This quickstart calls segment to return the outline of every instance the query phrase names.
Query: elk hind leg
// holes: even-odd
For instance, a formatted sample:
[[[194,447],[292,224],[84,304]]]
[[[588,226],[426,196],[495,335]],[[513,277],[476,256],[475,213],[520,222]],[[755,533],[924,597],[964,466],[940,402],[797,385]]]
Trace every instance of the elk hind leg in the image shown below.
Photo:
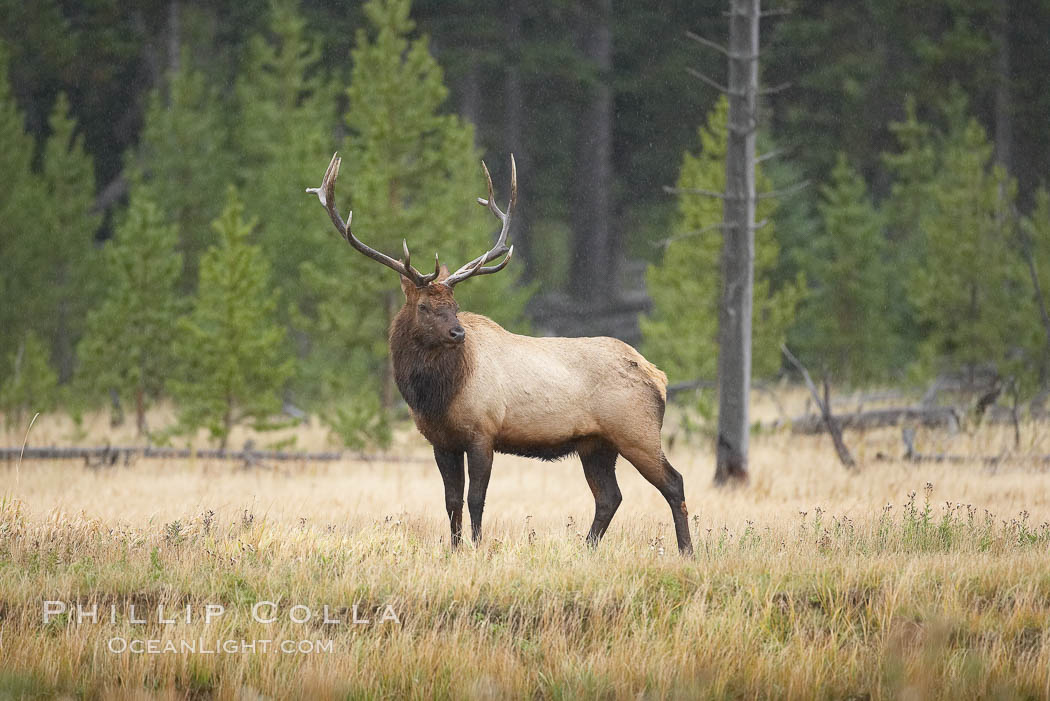
[[[681,554],[686,555],[693,553],[688,522],[688,513],[685,501],[683,477],[669,462],[658,445],[652,451],[635,448],[620,451],[638,470],[644,478],[657,488],[670,506],[674,523],[678,548]]]
[[[593,447],[595,448],[580,451],[584,474],[595,500],[595,515],[587,539],[588,545],[595,546],[601,540],[622,500],[615,473],[615,465],[618,454],[614,447],[606,443]]]

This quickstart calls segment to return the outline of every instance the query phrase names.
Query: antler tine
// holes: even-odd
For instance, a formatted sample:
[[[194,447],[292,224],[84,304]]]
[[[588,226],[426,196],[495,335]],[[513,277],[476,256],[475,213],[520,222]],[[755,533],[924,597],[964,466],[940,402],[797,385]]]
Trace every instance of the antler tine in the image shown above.
[[[515,206],[518,192],[517,183],[516,162],[513,153],[510,155],[511,165],[511,190],[508,205],[507,216],[510,216]]]
[[[509,262],[513,253],[514,246],[512,245],[508,250],[505,258],[498,264],[494,266],[482,267],[484,261],[479,259],[476,265],[469,269],[467,277],[472,277],[476,275],[489,274],[497,272],[503,269]]]
[[[316,195],[329,214],[338,230],[345,236],[347,226],[339,215],[334,204],[334,182],[338,175],[341,160],[336,152],[332,158],[323,177],[321,186],[314,188],[306,188],[306,192]]]
[[[314,188],[307,188],[305,192],[316,194],[320,202],[324,206],[336,228],[344,239],[356,250],[370,258],[394,270],[419,286],[423,286],[437,276],[424,276],[409,265],[409,252],[405,241],[404,248],[406,260],[404,264],[364,244],[351,231],[352,212],[348,212],[346,223],[339,214],[335,202],[335,184],[341,163],[338,153],[335,153],[326,171],[320,187]]]
[[[517,194],[516,162],[512,153],[511,155],[511,190],[507,213],[501,211],[494,201],[492,180],[486,164],[482,160],[482,165],[486,178],[489,198],[477,198],[478,203],[489,208],[495,216],[501,220],[510,215],[516,202]]]
[[[410,265],[410,251],[407,245],[407,240],[403,238],[404,265],[407,270],[411,272],[411,276],[414,281],[418,279],[417,286],[422,286],[436,279],[440,272],[440,264],[437,254],[435,254],[435,272],[424,275]]]
[[[488,198],[476,198],[479,204],[488,208],[502,223],[501,231],[493,247],[483,255],[476,258],[463,266],[447,278],[444,283],[450,287],[476,274],[487,274],[497,272],[503,269],[509,261],[511,252],[513,247],[508,248],[506,244],[511,222],[511,216],[516,202],[517,191],[516,163],[512,153],[511,158],[511,191],[506,214],[495,203],[493,186],[491,176],[486,164],[482,160],[482,165],[485,176],[488,193]],[[506,258],[497,266],[483,267],[485,263],[489,262],[506,254]]]
[[[433,281],[439,276],[441,267],[440,265],[439,258],[437,253],[435,253],[435,265],[434,272],[427,274],[421,274],[417,272],[420,276],[420,278],[424,283],[428,283]]]
[[[505,215],[498,207],[495,203],[493,185],[490,173],[484,160],[481,162],[486,179],[488,198],[476,198],[480,205],[488,207],[491,212],[498,218],[502,220]]]
[[[479,265],[471,274],[471,276],[489,274],[498,272],[507,266],[510,261],[513,254],[514,247],[512,244],[507,251],[506,255],[502,261],[496,265],[483,267]]]

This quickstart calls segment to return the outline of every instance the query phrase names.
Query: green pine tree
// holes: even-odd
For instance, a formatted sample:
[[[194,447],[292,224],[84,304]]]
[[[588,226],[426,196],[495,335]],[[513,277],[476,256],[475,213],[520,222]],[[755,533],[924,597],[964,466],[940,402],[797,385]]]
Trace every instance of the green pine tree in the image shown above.
[[[202,72],[192,69],[189,52],[184,50],[180,70],[168,76],[165,90],[155,89],[150,95],[139,146],[130,170],[148,189],[148,197],[161,208],[165,220],[177,226],[184,265],[179,287],[184,293],[195,289],[200,255],[208,244],[210,223],[222,209],[222,193],[234,180],[235,172],[227,109]]]
[[[78,376],[85,391],[97,393],[115,390],[120,397],[134,405],[139,434],[146,432],[145,413],[150,401],[159,397],[175,365],[175,326],[183,305],[175,289],[182,270],[182,257],[176,250],[178,238],[175,226],[165,223],[161,210],[149,199],[144,187],[133,186],[128,209],[105,250],[105,294],[99,306],[89,313],[84,337],[78,347],[79,367]]]
[[[28,331],[19,341],[17,349],[10,354],[4,374],[7,378],[0,387],[0,409],[4,410],[6,426],[10,427],[23,424],[31,412],[43,412],[54,408],[56,403],[58,378],[48,361],[49,351],[34,331]]]
[[[653,312],[641,321],[646,356],[666,371],[672,381],[715,377],[717,361],[718,310],[721,297],[722,201],[716,198],[686,193],[679,196],[677,220],[661,264],[650,266],[647,273],[648,289],[653,301]],[[775,199],[763,199],[758,202],[756,218],[767,223],[755,231],[755,270],[753,324],[753,373],[759,377],[773,375],[780,368],[780,348],[802,296],[803,282],[797,279],[774,290],[770,287],[779,254],[773,219],[776,209]],[[725,188],[725,166],[728,114],[728,102],[723,98],[708,116],[707,124],[698,130],[702,148],[698,154],[686,153],[677,185],[681,189],[700,189],[722,193]],[[770,180],[756,167],[757,191],[771,190]]]
[[[175,350],[183,364],[179,377],[170,381],[170,389],[179,409],[180,427],[188,432],[205,426],[224,449],[233,426],[249,421],[259,430],[273,427],[271,420],[281,409],[281,391],[294,370],[294,363],[286,352],[285,330],[276,320],[277,294],[271,287],[268,263],[260,248],[248,241],[257,222],[244,220],[244,206],[230,185],[225,208],[212,225],[220,241],[208,249],[201,258],[199,288],[191,315],[180,320]]]
[[[40,219],[44,204],[38,175],[31,170],[35,146],[32,136],[26,132],[24,117],[14,98],[7,77],[7,62],[5,48],[0,43],[0,172],[4,173],[5,184],[0,190],[0,294],[3,300],[0,308],[0,357],[5,358],[19,347],[25,331],[31,327],[35,289],[34,280],[39,274],[38,267],[43,263],[37,255],[41,247],[39,233]],[[0,373],[7,373],[9,368],[3,368]]]
[[[968,115],[965,96],[957,90],[943,107],[944,129],[927,129],[925,141],[905,150],[934,154],[933,165],[919,191],[926,200],[915,208],[924,264],[911,266],[907,282],[910,297],[924,333],[920,347],[922,364],[929,371],[969,368],[990,364],[1002,373],[1003,364],[1035,317],[1022,260],[1015,248],[1015,223],[1013,212],[1016,184],[1000,166],[993,164],[993,147],[979,123]]]
[[[28,308],[32,310],[31,324],[51,345],[54,362],[62,382],[68,381],[73,374],[76,342],[82,334],[84,317],[96,298],[99,256],[94,236],[102,218],[94,210],[95,185],[93,160],[86,152],[75,121],[69,114],[70,105],[65,96],[60,93],[50,117],[51,134],[45,143],[41,171],[42,195],[45,202],[36,234],[38,240],[32,249],[38,255],[33,267],[35,277],[30,287],[33,293]]]
[[[490,247],[496,220],[474,201],[485,190],[472,126],[443,110],[448,91],[425,38],[414,39],[409,0],[372,0],[363,8],[373,28],[357,32],[346,118],[349,133],[343,160],[339,202],[344,212],[352,207],[355,233],[373,247],[398,256],[403,238],[409,241],[415,266],[426,266],[436,252],[453,270]],[[314,383],[322,397],[360,404],[368,396],[382,396],[382,405],[389,409],[395,396],[388,370],[387,328],[402,299],[396,275],[353,251],[331,234],[324,249],[331,262],[327,269],[307,262],[304,277],[319,301],[312,331],[316,344],[310,363],[320,371]],[[488,314],[505,325],[519,319],[528,290],[515,289],[516,273],[508,271],[463,285],[457,292],[462,309]],[[318,160],[308,184],[316,184],[326,161]],[[315,211],[315,227],[330,227],[322,212]],[[356,421],[349,423],[374,438],[376,432]],[[344,439],[355,440],[354,429],[339,430]],[[498,197],[505,202],[508,192],[504,183]]]
[[[301,263],[310,261],[323,267],[331,255],[332,234],[319,225],[315,203],[302,196],[303,185],[317,178],[317,164],[331,157],[333,124],[336,120],[335,90],[320,68],[320,47],[311,37],[294,0],[271,0],[269,36],[254,36],[249,43],[247,59],[236,85],[239,120],[234,136],[238,149],[241,182],[251,183],[253,214],[259,218],[257,241],[271,262],[275,282],[286,296],[279,312],[287,319],[287,306],[307,307],[309,299],[299,280]]]
[[[925,269],[927,257],[927,240],[921,224],[933,205],[932,187],[935,180],[938,158],[933,127],[919,119],[915,100],[910,97],[905,100],[905,120],[888,125],[899,146],[898,152],[882,154],[882,161],[893,178],[889,196],[881,207],[887,232],[891,264],[898,273],[888,280],[888,297],[891,303],[889,312],[901,346],[898,368],[915,362],[925,330],[921,327],[910,288],[910,281]]]
[[[856,384],[886,379],[898,350],[890,313],[889,286],[895,274],[887,257],[883,218],[872,202],[863,179],[849,164],[844,153],[840,153],[829,183],[821,188],[818,208],[823,224],[822,229],[804,255],[806,276],[813,287],[799,320],[805,332],[800,335],[798,353],[818,361],[817,365],[839,380]]]

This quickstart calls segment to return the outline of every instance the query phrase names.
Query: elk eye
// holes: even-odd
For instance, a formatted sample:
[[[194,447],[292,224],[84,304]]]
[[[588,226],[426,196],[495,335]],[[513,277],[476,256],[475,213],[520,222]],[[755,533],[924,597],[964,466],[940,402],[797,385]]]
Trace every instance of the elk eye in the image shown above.
[[[418,307],[419,311],[422,312],[426,313],[428,311],[426,306],[424,304],[420,304]]]

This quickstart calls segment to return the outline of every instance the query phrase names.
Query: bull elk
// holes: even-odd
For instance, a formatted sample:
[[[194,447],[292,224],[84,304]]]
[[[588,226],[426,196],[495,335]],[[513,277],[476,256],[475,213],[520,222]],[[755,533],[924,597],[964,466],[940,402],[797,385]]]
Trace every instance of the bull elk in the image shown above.
[[[319,187],[306,190],[316,194],[342,237],[357,251],[399,273],[406,301],[391,323],[389,341],[395,380],[420,432],[431,443],[444,486],[453,549],[461,543],[465,454],[469,479],[467,499],[474,543],[480,542],[483,511],[494,452],[551,460],[578,453],[595,502],[595,513],[587,541],[594,546],[603,537],[622,499],[614,471],[617,456],[622,455],[664,496],[671,508],[679,549],[684,555],[692,551],[682,477],[664,456],[660,437],[666,401],[667,376],[628,344],[609,337],[583,338],[529,337],[510,333],[485,316],[460,311],[453,294],[456,285],[472,277],[500,272],[510,261],[514,248],[506,244],[517,193],[516,166],[511,156],[511,191],[506,214],[495,204],[491,177],[483,162],[489,197],[478,199],[503,225],[493,248],[451,273],[435,259],[435,270],[425,275],[412,266],[407,241],[403,242],[404,258],[398,261],[364,244],[351,231],[352,211],[344,223],[336,208],[334,190],[341,159],[335,154]]]

